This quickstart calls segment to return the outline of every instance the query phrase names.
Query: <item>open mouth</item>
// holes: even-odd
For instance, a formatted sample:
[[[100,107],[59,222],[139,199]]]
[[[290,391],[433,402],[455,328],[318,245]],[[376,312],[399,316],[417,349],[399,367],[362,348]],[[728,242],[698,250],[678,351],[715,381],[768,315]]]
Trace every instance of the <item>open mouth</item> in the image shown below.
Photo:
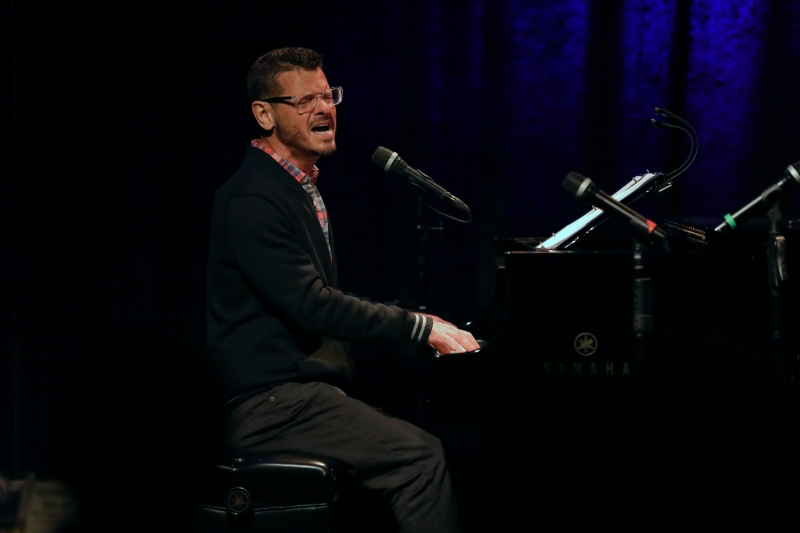
[[[332,129],[330,123],[324,123],[318,125],[311,128],[312,132],[323,135],[332,134]]]

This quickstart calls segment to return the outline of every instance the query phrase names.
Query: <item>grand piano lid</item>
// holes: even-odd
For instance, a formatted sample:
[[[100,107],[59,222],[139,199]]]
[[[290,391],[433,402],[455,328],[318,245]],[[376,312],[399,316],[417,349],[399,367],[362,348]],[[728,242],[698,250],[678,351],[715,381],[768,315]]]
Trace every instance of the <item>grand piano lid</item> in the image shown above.
[[[548,251],[566,248],[575,243],[582,236],[588,233],[602,223],[607,217],[603,210],[597,207],[593,206],[591,210],[573,222],[569,224],[535,247],[535,251]],[[622,203],[631,204],[649,191],[651,185],[659,185],[661,172],[651,173],[649,172],[643,175],[635,176],[632,180],[611,196]]]

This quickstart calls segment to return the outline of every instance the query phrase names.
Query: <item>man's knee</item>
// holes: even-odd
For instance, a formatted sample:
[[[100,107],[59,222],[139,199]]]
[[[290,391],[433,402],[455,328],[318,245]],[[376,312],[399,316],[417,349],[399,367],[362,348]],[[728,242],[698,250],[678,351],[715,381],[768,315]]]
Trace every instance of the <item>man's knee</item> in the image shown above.
[[[430,484],[439,484],[443,478],[447,476],[447,472],[446,455],[441,442],[439,439],[427,439],[420,447],[418,454],[413,464],[412,468],[418,476],[417,482],[425,485]]]

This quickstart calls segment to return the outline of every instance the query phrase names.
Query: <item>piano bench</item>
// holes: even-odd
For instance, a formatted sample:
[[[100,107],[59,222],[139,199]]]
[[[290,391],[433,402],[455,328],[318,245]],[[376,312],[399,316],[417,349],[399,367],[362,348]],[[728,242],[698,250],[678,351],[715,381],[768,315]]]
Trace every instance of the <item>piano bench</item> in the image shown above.
[[[243,532],[298,533],[332,532],[333,516],[346,482],[347,472],[345,466],[331,458],[294,453],[275,453],[267,454],[239,451],[226,454],[216,464],[200,489],[199,500],[195,507],[191,521],[191,531],[199,533]]]

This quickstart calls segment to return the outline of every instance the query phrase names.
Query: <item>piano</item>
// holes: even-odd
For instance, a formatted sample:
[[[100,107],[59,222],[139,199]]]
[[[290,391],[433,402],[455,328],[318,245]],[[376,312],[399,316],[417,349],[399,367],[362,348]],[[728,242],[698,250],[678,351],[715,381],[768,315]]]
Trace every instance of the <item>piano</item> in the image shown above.
[[[632,241],[598,246],[586,230],[565,249],[541,249],[550,238],[496,238],[497,289],[487,315],[464,326],[481,341],[480,351],[427,357],[423,363],[419,420],[422,426],[442,439],[454,465],[454,478],[474,531],[515,530],[521,523],[545,531],[582,527],[597,528],[601,521],[611,530],[652,531],[691,528],[688,524],[758,524],[768,511],[759,500],[780,501],[786,493],[758,480],[766,468],[782,480],[799,472],[791,464],[798,422],[793,378],[798,357],[797,284],[792,276],[781,285],[778,310],[768,288],[767,223],[757,219],[722,238],[712,232],[717,221],[679,218],[662,223],[668,229],[670,249],[645,248],[636,259]],[[788,245],[788,270],[800,269],[800,238],[796,221],[780,225]],[[776,337],[775,311],[779,311],[781,340]],[[641,295],[642,279],[648,279],[649,292]],[[784,519],[780,505],[773,518]]]

